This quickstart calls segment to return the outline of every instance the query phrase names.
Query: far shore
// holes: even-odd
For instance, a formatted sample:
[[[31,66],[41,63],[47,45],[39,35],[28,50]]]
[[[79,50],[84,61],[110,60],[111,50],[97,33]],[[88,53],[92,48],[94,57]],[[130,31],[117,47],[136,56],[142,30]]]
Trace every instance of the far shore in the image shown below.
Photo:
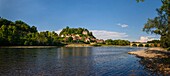
[[[40,45],[32,46],[24,46],[26,45],[18,46],[7,46],[9,45],[5,46],[0,46],[0,48],[51,48],[64,47],[134,47],[129,45],[124,46],[118,45],[113,45],[99,44],[91,44],[77,43],[68,43],[70,44],[66,44],[59,46],[55,45],[57,46],[49,46],[51,45],[47,46]],[[129,52],[131,54],[134,52]],[[141,46],[141,48],[142,48],[142,47]],[[136,54],[136,51],[135,52]]]
[[[65,47],[93,47],[89,44],[81,44],[77,43],[79,44],[74,43],[76,44],[73,43],[65,45]]]
[[[125,46],[115,45],[111,45],[99,44],[95,45],[91,44],[86,44],[76,43],[73,43],[65,45],[65,47],[131,47],[129,45]]]
[[[51,48],[64,47],[131,47],[127,45],[127,46],[113,45],[99,45],[85,44],[75,43],[71,43],[66,45],[60,46],[0,46],[0,48]]]

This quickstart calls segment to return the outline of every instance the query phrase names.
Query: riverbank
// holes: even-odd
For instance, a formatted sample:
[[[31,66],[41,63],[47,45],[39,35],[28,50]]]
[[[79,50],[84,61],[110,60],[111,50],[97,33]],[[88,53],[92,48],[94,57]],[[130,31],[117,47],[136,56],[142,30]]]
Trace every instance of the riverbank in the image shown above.
[[[92,45],[88,44],[69,44],[65,45],[65,47],[92,47]]]
[[[0,48],[51,48],[64,47],[92,47],[94,45],[88,44],[65,44],[67,45],[59,46],[0,46]]]
[[[125,46],[115,45],[111,45],[99,44],[84,44],[76,43],[78,44],[74,43],[69,44],[65,45],[65,47],[128,47],[130,46]]]
[[[144,67],[148,68],[148,70],[155,71],[163,74],[164,75],[170,75],[170,52],[165,49],[161,48],[150,48],[146,49],[137,51],[128,52],[128,54],[136,55],[137,57],[141,58],[141,62],[140,63],[144,65]]]
[[[59,46],[0,46],[0,48],[51,48],[64,47],[130,47],[128,46],[124,46],[114,45],[110,45],[96,44],[88,44],[74,43],[69,43],[71,44],[66,44]]]
[[[162,48],[150,48],[146,49],[137,51],[127,52],[130,54],[138,56],[136,57],[147,58],[167,58],[170,53],[170,52],[169,52],[166,50]]]

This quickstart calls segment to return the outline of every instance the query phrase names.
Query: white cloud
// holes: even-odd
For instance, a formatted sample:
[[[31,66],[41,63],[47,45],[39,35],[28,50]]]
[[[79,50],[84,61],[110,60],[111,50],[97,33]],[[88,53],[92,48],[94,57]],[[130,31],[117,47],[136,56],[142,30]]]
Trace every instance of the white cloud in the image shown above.
[[[97,39],[102,39],[106,40],[107,39],[122,39],[127,37],[129,36],[125,33],[116,32],[103,30],[90,30]]]
[[[154,40],[158,40],[160,38],[153,36],[141,36],[139,40],[135,41],[138,42],[145,42]]]
[[[55,33],[60,34],[60,33],[62,30],[63,29],[58,29],[60,30],[55,31]]]
[[[117,25],[122,26],[120,27],[125,28],[129,26],[126,24],[122,24],[118,23]]]

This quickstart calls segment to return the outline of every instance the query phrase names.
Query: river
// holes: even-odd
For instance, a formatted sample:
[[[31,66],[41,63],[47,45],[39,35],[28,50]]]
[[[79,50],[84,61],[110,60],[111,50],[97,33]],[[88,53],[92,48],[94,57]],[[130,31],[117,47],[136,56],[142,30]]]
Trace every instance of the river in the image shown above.
[[[129,47],[59,47],[61,48],[35,49],[0,49],[0,76],[116,76],[129,76],[133,75],[137,76],[154,75],[159,75],[155,73],[148,70],[144,65],[140,63],[141,59],[136,57],[133,55],[126,54],[128,53],[126,52],[138,50],[145,48]]]

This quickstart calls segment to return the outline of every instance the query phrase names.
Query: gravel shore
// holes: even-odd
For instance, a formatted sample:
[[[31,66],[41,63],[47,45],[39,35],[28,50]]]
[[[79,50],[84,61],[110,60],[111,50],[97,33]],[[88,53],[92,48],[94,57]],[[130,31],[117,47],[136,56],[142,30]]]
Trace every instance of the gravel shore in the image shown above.
[[[167,76],[167,75],[169,76],[170,74],[170,52],[162,48],[150,48],[146,49],[137,51],[127,52],[130,54],[135,55],[140,58],[141,58],[140,63],[144,65],[144,67],[151,71],[152,71],[163,74],[163,75]]]
[[[137,51],[127,52],[130,54],[138,56],[136,57],[149,58],[167,58],[169,53],[170,53],[170,52],[169,52],[166,50],[162,48],[150,48],[146,49]]]

